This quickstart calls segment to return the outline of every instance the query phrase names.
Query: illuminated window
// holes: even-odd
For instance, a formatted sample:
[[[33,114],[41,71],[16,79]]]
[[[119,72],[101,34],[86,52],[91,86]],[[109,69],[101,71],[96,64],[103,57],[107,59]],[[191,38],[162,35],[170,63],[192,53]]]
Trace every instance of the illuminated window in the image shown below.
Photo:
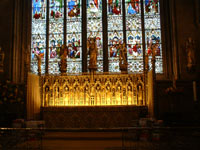
[[[127,51],[128,67],[128,71],[138,73],[143,71],[143,59],[142,34],[142,26],[141,9],[141,5],[140,0],[127,0],[125,1],[126,23],[126,37]]]
[[[60,47],[64,44],[68,46],[67,69],[67,73],[79,73],[88,71],[89,56],[87,50],[87,39],[82,39],[84,33],[87,38],[92,37],[96,37],[96,41],[98,50],[97,61],[97,72],[109,71],[110,72],[120,72],[119,65],[119,52],[118,45],[125,43],[127,49],[128,71],[130,73],[142,73],[144,65],[144,54],[151,53],[149,46],[153,43],[158,42],[159,46],[156,52],[156,73],[163,73],[163,60],[161,35],[160,12],[160,7],[159,0],[108,0],[106,1],[100,0],[32,0],[32,32],[31,55],[31,68],[32,72],[37,73],[37,55],[42,57],[42,63],[41,70],[43,74],[48,72],[50,74],[59,74],[60,51]],[[85,60],[87,63],[87,67],[83,66]]]
[[[161,46],[162,48],[161,35],[161,31],[160,14],[160,9],[159,0],[144,0],[144,22],[145,34],[145,38],[147,53],[148,53],[149,46],[151,42],[154,43],[157,41],[159,42],[159,46],[157,50],[156,51],[156,71],[158,73],[162,73],[163,71],[163,60]]]
[[[67,72],[74,73],[78,73],[82,71],[82,37],[81,39],[82,33],[82,14],[81,0],[75,0],[77,1],[71,0],[67,0],[67,19],[66,23],[67,27],[66,41],[68,48],[68,60],[67,64],[68,64],[67,68]]]
[[[118,45],[122,43],[123,43],[123,17],[122,4],[121,0],[117,0],[113,1],[111,0],[107,0],[107,7],[108,33],[108,47],[109,71],[112,72],[119,72],[119,52]]]
[[[50,75],[51,74],[55,73],[59,73],[59,68],[58,63],[60,59],[60,55],[59,57],[60,52],[60,48],[64,42],[63,43],[64,37],[64,4],[62,0],[50,0],[49,3],[49,58],[49,62],[48,67]]]
[[[103,72],[103,44],[102,39],[103,41],[102,30],[102,0],[87,0],[87,33],[87,37],[96,37],[96,41],[98,50],[97,59],[97,71],[99,72]],[[88,58],[88,63],[89,61],[89,56]]]
[[[45,73],[45,69],[46,45],[46,5],[47,7],[46,1],[38,0],[33,0],[32,5],[32,40],[31,47],[31,69],[33,73],[37,73],[38,66],[37,65],[37,60],[36,55],[40,55],[42,61],[41,70],[42,73]]]

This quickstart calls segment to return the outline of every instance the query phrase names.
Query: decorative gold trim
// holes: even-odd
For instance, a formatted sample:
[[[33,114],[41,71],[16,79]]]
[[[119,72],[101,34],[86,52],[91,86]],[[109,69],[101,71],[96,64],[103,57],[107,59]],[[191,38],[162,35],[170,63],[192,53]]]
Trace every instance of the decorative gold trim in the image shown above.
[[[103,74],[93,74],[91,78],[91,74],[81,75],[75,75],[55,76],[51,75],[47,76],[41,76],[42,98],[43,101],[42,104],[43,107],[54,106],[98,106],[131,105],[137,105],[142,106],[146,104],[145,100],[144,75],[142,74],[110,74],[107,73]]]

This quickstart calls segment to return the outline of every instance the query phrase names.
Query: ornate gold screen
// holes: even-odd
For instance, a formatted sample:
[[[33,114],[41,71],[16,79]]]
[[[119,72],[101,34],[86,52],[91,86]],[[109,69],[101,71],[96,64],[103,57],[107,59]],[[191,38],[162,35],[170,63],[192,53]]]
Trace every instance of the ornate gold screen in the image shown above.
[[[50,76],[41,76],[41,81],[42,103],[43,107],[54,106],[99,106],[120,105],[146,105],[146,98],[145,93],[144,74],[114,74],[116,75],[110,74],[101,74],[91,75],[80,75]]]

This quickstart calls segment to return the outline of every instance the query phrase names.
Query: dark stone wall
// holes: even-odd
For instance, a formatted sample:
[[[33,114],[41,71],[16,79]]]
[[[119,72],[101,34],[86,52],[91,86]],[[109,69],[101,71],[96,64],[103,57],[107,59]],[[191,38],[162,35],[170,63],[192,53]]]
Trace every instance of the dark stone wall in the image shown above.
[[[169,3],[168,13],[171,15],[169,20],[170,24],[165,25],[170,27],[171,32],[169,37],[166,41],[169,46],[166,50],[167,56],[169,56],[168,60],[172,62],[171,68],[172,76],[169,80],[157,80],[156,93],[156,98],[157,102],[156,104],[157,116],[158,118],[166,120],[167,123],[172,124],[199,124],[200,116],[200,103],[199,105],[200,97],[200,58],[199,60],[200,52],[200,37],[199,39],[200,31],[200,2],[197,0],[170,0]],[[195,70],[192,71],[188,71],[187,66],[187,61],[186,42],[190,36],[195,42],[195,53],[197,64],[196,62]],[[176,83],[177,89],[171,93],[166,92],[167,88],[171,88],[173,84],[172,82],[173,74],[176,79]],[[194,101],[193,90],[193,81],[196,81],[197,85],[197,102]],[[163,17],[164,20],[168,18]],[[177,72],[177,77],[175,76]]]
[[[12,58],[12,53],[13,31],[13,25],[14,19],[13,21],[14,9],[14,0],[1,0],[0,3],[0,39],[0,45],[4,51],[5,52],[4,69],[4,73],[0,73],[0,81],[3,81],[7,79],[11,80],[12,66],[11,60]]]
[[[175,12],[176,24],[177,34],[176,32],[178,55],[178,62],[180,79],[183,80],[197,80],[200,74],[200,60],[198,56],[200,56],[200,37],[199,39],[200,32],[200,28],[199,24],[200,24],[199,20],[200,16],[200,12],[199,8],[200,2],[197,0],[175,0]],[[190,37],[195,41],[196,49],[196,54],[197,64],[196,71],[191,73],[188,72],[187,67],[187,55],[185,46],[187,38]]]
[[[26,90],[25,85],[24,67],[23,50],[22,50],[25,43],[23,39],[25,39],[23,34],[26,33],[23,29],[27,29],[25,22],[27,22],[24,17],[28,14],[24,10],[28,8],[24,6],[27,0],[0,0],[0,45],[5,53],[4,66],[4,72],[0,72],[0,127],[11,127],[12,121],[18,118],[25,118],[26,107]]]

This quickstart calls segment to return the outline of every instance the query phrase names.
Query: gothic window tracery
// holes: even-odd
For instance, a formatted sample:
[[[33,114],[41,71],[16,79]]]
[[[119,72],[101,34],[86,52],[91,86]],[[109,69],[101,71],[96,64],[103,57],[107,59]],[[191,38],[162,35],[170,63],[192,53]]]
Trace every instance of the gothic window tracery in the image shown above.
[[[96,41],[98,50],[97,59],[97,72],[120,72],[119,65],[119,44],[125,43],[127,49],[128,71],[130,73],[142,73],[144,65],[144,54],[150,54],[149,46],[153,43],[158,42],[159,44],[158,48],[156,51],[156,73],[163,73],[163,58],[161,33],[160,10],[160,5],[159,0],[108,0],[105,2],[101,0],[32,0],[32,21],[31,56],[31,69],[33,73],[37,73],[37,63],[36,54],[41,57],[41,70],[42,74],[46,73],[53,74],[59,74],[60,48],[64,43],[68,47],[67,66],[67,73],[75,73],[88,72],[87,67],[83,67],[84,61],[89,62],[89,57],[87,54],[87,39],[82,39],[84,34],[88,35],[85,37],[96,37]],[[106,9],[106,13],[102,11]],[[86,31],[82,28],[86,27]],[[83,33],[84,30],[87,33]],[[83,68],[87,68],[84,71]]]

